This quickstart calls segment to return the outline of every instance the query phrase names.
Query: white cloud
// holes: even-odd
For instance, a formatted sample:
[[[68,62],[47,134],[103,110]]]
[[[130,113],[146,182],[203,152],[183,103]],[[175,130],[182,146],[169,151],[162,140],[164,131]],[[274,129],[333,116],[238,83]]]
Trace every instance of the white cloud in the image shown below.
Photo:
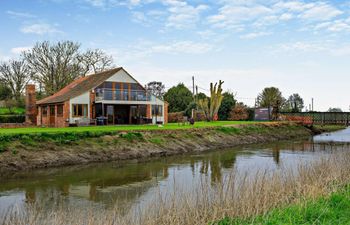
[[[303,19],[307,19],[319,21],[329,20],[342,14],[344,13],[332,6],[325,3],[319,3],[319,4],[304,11],[300,16]]]
[[[143,12],[138,11],[134,11],[133,13],[132,11],[132,21],[138,23],[144,24],[144,26],[147,22],[148,24],[148,20]]]
[[[33,34],[43,35],[46,34],[63,33],[63,32],[57,29],[56,26],[51,25],[46,23],[38,23],[34,24],[28,25],[23,26],[20,30],[22,33],[28,34],[32,33]]]
[[[212,50],[213,48],[214,47],[206,43],[200,43],[189,41],[179,41],[181,42],[176,42],[168,44],[162,45],[155,45],[150,48],[150,52],[155,53],[159,53],[178,54],[182,54],[180,53],[189,54],[202,54]]]
[[[270,1],[249,0],[245,1],[227,1],[220,1],[222,5],[219,9],[217,13],[208,17],[208,22],[215,27],[226,28],[232,28],[236,29],[237,27],[244,28],[258,27],[260,28],[274,25],[281,22],[285,22],[293,20],[299,20],[300,22],[315,23],[313,22],[327,21],[331,20],[345,13],[344,12],[327,2],[319,1],[314,1],[309,3],[302,1],[291,0],[287,1],[278,0]]]
[[[267,36],[273,34],[270,32],[253,32],[251,33],[245,34],[240,36],[241,39],[254,39],[260,37]]]
[[[32,14],[25,12],[20,12],[8,10],[7,12],[6,10],[6,13],[13,17],[20,18],[35,18],[36,16]]]
[[[293,14],[289,13],[283,13],[279,18],[279,19],[284,21],[289,20],[290,20],[294,17]]]
[[[278,46],[279,51],[290,51],[288,52],[296,51],[311,52],[322,51],[327,50],[328,46],[325,46],[325,43],[319,42],[307,42],[297,41],[299,42],[281,44],[281,45]]]
[[[188,4],[187,2],[178,0],[164,0],[164,4],[168,7],[167,10],[170,14],[167,19],[166,26],[166,27],[171,28],[182,29],[192,27],[198,22],[200,18],[200,14],[204,11],[208,9],[208,5],[203,5],[193,6]]]
[[[242,25],[243,22],[248,21],[253,21],[257,19],[270,14],[272,10],[262,5],[246,6],[232,5],[228,4],[219,9],[219,11],[217,15],[213,15],[208,18],[209,23],[213,24],[215,27],[228,28],[235,28],[238,26]]]
[[[85,0],[86,2],[95,7],[105,7],[105,6],[107,2],[104,0]]]
[[[32,48],[31,46],[24,46],[20,47],[16,47],[11,49],[11,53],[17,55],[21,54],[23,52],[28,50]]]

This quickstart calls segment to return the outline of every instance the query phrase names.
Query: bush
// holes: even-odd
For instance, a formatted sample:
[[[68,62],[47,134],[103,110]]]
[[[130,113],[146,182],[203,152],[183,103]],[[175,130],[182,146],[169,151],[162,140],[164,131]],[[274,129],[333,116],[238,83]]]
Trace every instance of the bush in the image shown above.
[[[184,117],[184,113],[182,112],[177,112],[173,113],[169,113],[168,116],[168,122],[171,123],[175,123],[182,122]]]
[[[24,123],[25,121],[25,115],[0,115],[0,123]]]
[[[247,120],[249,118],[249,114],[246,107],[244,105],[240,104],[236,104],[236,106],[232,108],[228,119],[234,121]]]

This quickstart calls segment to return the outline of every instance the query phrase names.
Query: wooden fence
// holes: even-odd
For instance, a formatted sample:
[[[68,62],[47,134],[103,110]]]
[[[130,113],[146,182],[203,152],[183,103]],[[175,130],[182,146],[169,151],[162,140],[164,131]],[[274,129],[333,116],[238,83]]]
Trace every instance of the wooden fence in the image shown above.
[[[282,112],[281,117],[287,118],[287,121],[290,117],[292,121],[294,117],[295,118],[301,118],[308,121],[313,124],[324,125],[333,125],[342,124],[349,125],[350,116],[350,112],[308,112],[294,113],[290,113]]]

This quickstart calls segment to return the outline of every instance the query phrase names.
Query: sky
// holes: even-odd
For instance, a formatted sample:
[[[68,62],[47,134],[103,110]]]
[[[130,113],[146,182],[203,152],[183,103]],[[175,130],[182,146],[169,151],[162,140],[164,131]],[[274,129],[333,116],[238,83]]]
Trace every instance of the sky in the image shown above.
[[[37,42],[47,40],[54,42],[65,40],[70,40],[81,43],[82,49],[99,48],[112,55],[117,66],[122,66],[143,84],[153,80],[162,81],[168,88],[181,82],[191,89],[193,75],[200,91],[208,92],[210,82],[216,82],[220,79],[224,81],[223,89],[235,93],[238,100],[252,106],[256,97],[264,87],[278,86],[285,97],[298,92],[304,99],[306,107],[314,97],[314,110],[323,111],[331,107],[338,107],[345,111],[349,111],[350,103],[350,73],[350,1],[343,0],[323,1],[299,0],[124,0],[0,0],[0,60],[4,61],[13,58],[18,58],[21,52],[30,48]]]

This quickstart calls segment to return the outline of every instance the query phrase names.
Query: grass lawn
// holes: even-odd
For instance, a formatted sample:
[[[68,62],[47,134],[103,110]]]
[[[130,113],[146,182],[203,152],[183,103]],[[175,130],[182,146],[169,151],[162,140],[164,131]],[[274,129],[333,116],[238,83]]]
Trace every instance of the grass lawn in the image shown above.
[[[177,123],[169,123],[162,127],[155,125],[126,125],[104,126],[98,126],[76,127],[54,128],[42,128],[38,127],[30,128],[12,128],[0,129],[0,134],[19,134],[42,133],[51,133],[74,132],[97,131],[107,132],[108,131],[132,131],[155,130],[171,130],[188,129],[197,128],[214,127],[218,127],[228,125],[251,124],[258,123],[253,121],[217,121],[213,122],[196,122],[194,126],[188,125],[180,125]]]
[[[269,225],[282,224],[286,225],[303,224],[327,224],[331,225],[336,224],[350,224],[350,185],[343,189],[332,194],[328,197],[323,197],[313,201],[308,201],[293,205],[286,208],[273,210],[268,214],[251,219],[245,220],[227,218],[215,224],[218,225],[237,225],[250,224]]]
[[[11,113],[8,108],[0,107],[0,115],[5,115],[14,114],[18,115],[25,114],[25,109],[23,108],[15,108],[11,111],[13,112]]]

